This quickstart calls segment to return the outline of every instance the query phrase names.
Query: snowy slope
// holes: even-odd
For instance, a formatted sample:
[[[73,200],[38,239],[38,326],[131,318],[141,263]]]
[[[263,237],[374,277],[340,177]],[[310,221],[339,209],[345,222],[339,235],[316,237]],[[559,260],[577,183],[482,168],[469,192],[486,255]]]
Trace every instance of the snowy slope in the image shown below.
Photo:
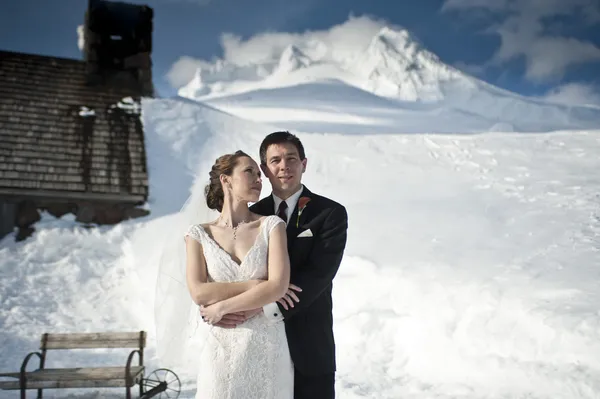
[[[347,251],[334,287],[334,313],[339,359],[337,389],[339,398],[471,398],[592,399],[600,392],[600,281],[598,241],[600,237],[600,215],[598,211],[600,131],[568,131],[542,134],[432,135],[423,134],[351,135],[329,133],[330,122],[313,113],[315,134],[298,133],[306,146],[309,159],[305,182],[310,189],[340,201],[348,208],[350,223]],[[47,216],[37,226],[36,235],[18,244],[12,235],[0,242],[0,348],[0,371],[14,370],[27,352],[36,349],[42,331],[105,331],[146,329],[150,334],[147,362],[150,370],[162,365],[153,353],[153,291],[161,245],[179,234],[172,217],[191,192],[198,202],[210,166],[217,156],[240,148],[256,156],[261,138],[275,127],[249,122],[194,101],[171,99],[146,101],[143,108],[149,158],[152,216],[143,219],[88,231],[68,218],[59,221]],[[51,354],[49,365],[68,364],[78,358],[87,363],[121,364],[127,353],[95,352],[67,357]],[[301,111],[299,103],[310,104],[312,99],[297,91],[298,104],[279,103],[282,121]],[[194,377],[179,367],[187,398],[193,394]],[[122,391],[93,391],[97,397],[122,397]],[[91,391],[74,391],[71,397],[88,398]],[[364,96],[362,106],[376,108],[370,99]],[[0,398],[14,398],[17,394],[0,391]],[[265,181],[263,195],[269,195],[269,183]],[[360,120],[343,122],[360,126]]]
[[[600,125],[600,108],[589,106],[568,106],[522,96],[493,86],[445,64],[404,29],[385,27],[374,35],[366,47],[357,46],[353,51],[339,51],[318,40],[292,42],[280,52],[275,51],[271,58],[262,58],[240,65],[223,60],[212,63],[205,62],[199,67],[193,80],[179,90],[180,96],[209,103],[214,106],[247,119],[281,125],[280,114],[276,111],[282,97],[299,91],[304,94],[295,101],[311,98],[309,102],[299,108],[311,111],[293,118],[291,128],[315,132],[313,112],[322,115],[324,108],[328,118],[345,118],[349,115],[373,120],[360,122],[361,128],[352,130],[359,133],[421,132],[434,133],[505,131],[534,132],[574,129],[594,129]],[[375,110],[378,115],[373,117],[372,107],[376,100],[369,101],[369,108],[356,107],[354,103],[363,104],[365,97],[379,97],[382,107]],[[347,133],[350,124],[344,123],[332,127],[334,132]],[[340,102],[330,94],[339,97],[343,91],[345,98]]]

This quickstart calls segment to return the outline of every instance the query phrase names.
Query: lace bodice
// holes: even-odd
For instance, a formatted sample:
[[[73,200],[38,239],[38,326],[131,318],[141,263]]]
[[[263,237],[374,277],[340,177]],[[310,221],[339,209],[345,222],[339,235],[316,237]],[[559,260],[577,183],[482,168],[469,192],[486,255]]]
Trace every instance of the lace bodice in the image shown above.
[[[192,237],[202,245],[204,254],[206,261],[209,281],[220,282],[235,282],[267,278],[267,266],[268,246],[269,236],[273,228],[278,224],[284,221],[276,216],[267,216],[262,220],[259,233],[254,243],[239,265],[229,254],[219,246],[219,245],[205,230],[200,224],[190,226],[185,235]]]

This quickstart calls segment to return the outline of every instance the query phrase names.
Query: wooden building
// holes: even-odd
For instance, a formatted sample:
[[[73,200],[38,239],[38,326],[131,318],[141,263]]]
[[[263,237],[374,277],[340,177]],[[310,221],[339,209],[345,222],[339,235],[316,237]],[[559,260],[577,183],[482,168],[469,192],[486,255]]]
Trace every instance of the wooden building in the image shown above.
[[[147,214],[141,207],[148,198],[148,180],[143,128],[140,117],[140,98],[154,95],[151,68],[153,10],[146,6],[96,0],[90,0],[85,17],[83,59],[76,60],[4,51],[0,51],[0,237],[18,228],[17,239],[22,239],[32,233],[31,225],[39,219],[39,210],[45,210],[56,216],[72,213],[83,223],[114,224],[126,219]]]

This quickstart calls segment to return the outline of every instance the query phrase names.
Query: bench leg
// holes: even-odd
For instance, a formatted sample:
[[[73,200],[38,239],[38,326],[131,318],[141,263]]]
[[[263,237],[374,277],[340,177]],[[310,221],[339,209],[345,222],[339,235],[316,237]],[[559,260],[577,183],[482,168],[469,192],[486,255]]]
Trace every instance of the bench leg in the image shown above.
[[[26,378],[24,378],[23,375],[20,379],[20,398],[22,399],[26,399]]]
[[[20,398],[22,399],[26,399],[26,379],[21,379],[20,388]],[[37,390],[37,399],[42,399],[43,397],[43,388],[42,390],[41,388]]]

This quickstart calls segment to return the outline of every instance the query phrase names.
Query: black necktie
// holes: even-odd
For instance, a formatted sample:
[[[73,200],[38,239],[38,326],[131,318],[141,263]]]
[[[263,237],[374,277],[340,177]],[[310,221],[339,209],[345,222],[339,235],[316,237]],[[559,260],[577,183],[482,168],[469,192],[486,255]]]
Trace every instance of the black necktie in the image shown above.
[[[287,201],[282,201],[279,206],[277,214],[278,218],[279,217],[285,222],[287,223],[287,219],[286,210],[288,206],[286,202]]]

